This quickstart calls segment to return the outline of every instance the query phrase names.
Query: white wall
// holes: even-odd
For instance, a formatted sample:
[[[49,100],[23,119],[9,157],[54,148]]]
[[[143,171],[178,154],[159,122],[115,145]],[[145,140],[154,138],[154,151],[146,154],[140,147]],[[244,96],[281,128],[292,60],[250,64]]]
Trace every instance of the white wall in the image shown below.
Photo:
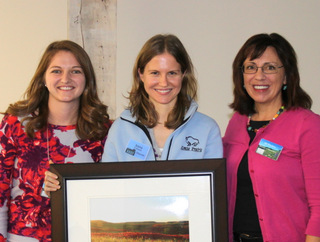
[[[124,104],[124,100],[121,95],[130,89],[131,71],[135,57],[146,40],[153,35],[159,33],[172,33],[177,35],[185,45],[192,59],[197,70],[200,88],[199,97],[200,112],[201,111],[217,120],[223,134],[232,111],[227,105],[232,101],[232,74],[231,65],[236,54],[245,41],[252,35],[264,32],[268,33],[277,32],[284,36],[294,47],[298,56],[302,87],[310,94],[314,101],[313,110],[320,114],[320,98],[318,97],[320,89],[320,79],[318,71],[320,67],[320,33],[319,29],[320,17],[320,1],[316,0],[301,1],[297,0],[271,0],[267,1],[247,0],[226,0],[222,1],[212,0],[134,0],[118,0],[118,30],[117,81],[124,85],[118,85],[117,96],[118,103]],[[117,105],[118,111],[122,109],[121,105]]]
[[[17,0],[0,0],[0,92],[0,112],[5,111],[9,104],[15,102],[21,98],[29,83],[40,60],[40,58],[47,45],[53,41],[67,38],[67,0],[29,0],[25,1]]]
[[[212,0],[118,0],[117,92],[117,115],[127,103],[124,97],[130,89],[132,68],[136,55],[146,40],[158,33],[172,33],[177,35],[185,45],[196,67],[200,88],[199,97],[200,111],[216,119],[223,133],[227,124],[231,111],[227,106],[232,100],[231,65],[234,57],[241,46],[249,37],[255,34],[265,32],[278,32],[288,39],[295,49],[298,55],[302,85],[314,100],[313,110],[320,114],[320,100],[319,96],[320,80],[318,72],[320,65],[320,33],[319,29],[320,17],[320,1],[316,0],[303,1],[299,0],[271,0],[267,2],[256,0],[226,0],[222,1]],[[44,49],[49,43],[55,40],[67,38],[67,0],[30,0],[26,1],[12,0],[0,0],[0,72],[1,76],[0,101],[0,110],[4,111],[7,106],[21,97],[29,82]]]

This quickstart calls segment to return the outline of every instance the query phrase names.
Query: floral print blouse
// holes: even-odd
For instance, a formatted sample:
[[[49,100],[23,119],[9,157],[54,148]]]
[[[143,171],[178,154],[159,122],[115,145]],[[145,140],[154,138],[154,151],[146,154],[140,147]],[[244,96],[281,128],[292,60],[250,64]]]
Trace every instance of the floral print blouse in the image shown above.
[[[31,237],[43,242],[47,241],[51,241],[51,218],[50,199],[41,195],[45,171],[49,169],[49,160],[57,164],[99,162],[102,156],[104,144],[105,140],[99,141],[79,140],[75,133],[76,125],[67,126],[49,125],[46,131],[35,131],[35,138],[32,139],[28,137],[21,122],[21,118],[10,115],[5,115],[0,126],[0,241],[4,241],[11,234],[15,234],[21,236]]]

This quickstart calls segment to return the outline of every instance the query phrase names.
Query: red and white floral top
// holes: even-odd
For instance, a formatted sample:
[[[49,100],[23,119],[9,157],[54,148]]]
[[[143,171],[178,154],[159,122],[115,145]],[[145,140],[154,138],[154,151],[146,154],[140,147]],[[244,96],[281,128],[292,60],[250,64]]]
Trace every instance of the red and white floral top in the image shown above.
[[[50,199],[41,195],[45,171],[49,169],[49,160],[57,164],[99,162],[102,156],[105,139],[101,141],[79,140],[75,133],[76,125],[67,126],[49,125],[48,129],[43,132],[37,131],[33,140],[27,136],[20,118],[12,115],[5,115],[0,126],[0,242],[3,241],[12,234],[34,238],[42,242],[51,241],[51,218]]]

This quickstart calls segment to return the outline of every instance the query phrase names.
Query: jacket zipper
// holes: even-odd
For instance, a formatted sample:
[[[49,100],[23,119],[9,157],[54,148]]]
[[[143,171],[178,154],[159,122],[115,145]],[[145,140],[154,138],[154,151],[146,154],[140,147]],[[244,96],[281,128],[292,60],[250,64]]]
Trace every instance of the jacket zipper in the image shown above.
[[[137,121],[133,122],[129,120],[125,119],[121,117],[119,117],[123,120],[129,122],[138,127],[145,133],[150,143],[151,143],[152,149],[154,156],[155,161],[157,161],[155,157],[155,155],[153,147],[153,143],[149,132],[145,126],[141,124]],[[173,137],[171,137],[168,149],[166,160],[169,160],[169,156],[172,144]],[[190,117],[186,118],[188,119],[183,120],[183,122],[174,130],[176,130],[182,126],[182,125],[188,121]]]

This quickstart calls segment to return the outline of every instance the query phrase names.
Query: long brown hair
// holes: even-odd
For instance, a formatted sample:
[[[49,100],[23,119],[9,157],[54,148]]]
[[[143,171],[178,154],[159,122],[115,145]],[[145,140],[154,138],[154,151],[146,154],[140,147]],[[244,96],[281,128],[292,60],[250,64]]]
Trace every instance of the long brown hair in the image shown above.
[[[130,102],[129,106],[133,116],[136,116],[138,121],[151,128],[157,124],[158,118],[158,114],[149,98],[147,93],[144,88],[144,85],[140,78],[139,73],[144,73],[145,67],[152,58],[165,52],[171,54],[181,66],[181,72],[184,73],[181,90],[178,96],[175,106],[168,116],[165,126],[172,129],[177,128],[183,121],[184,116],[191,103],[192,99],[196,100],[197,96],[197,81],[194,74],[194,70],[192,62],[186,50],[180,40],[175,36],[170,34],[168,35],[163,35],[159,34],[152,37],[145,43],[137,57],[133,70],[133,83],[129,98]]]
[[[312,105],[312,98],[300,87],[300,79],[297,62],[296,54],[290,43],[282,36],[276,33],[270,34],[258,34],[251,37],[246,41],[239,51],[234,60],[233,67],[234,101],[230,105],[230,107],[242,114],[248,115],[255,113],[254,104],[254,100],[251,98],[243,87],[244,83],[243,74],[241,69],[244,62],[248,57],[252,60],[261,57],[269,45],[274,48],[284,67],[287,84],[287,89],[282,91],[282,102],[286,109],[291,109],[299,107],[310,109]]]
[[[33,77],[24,95],[24,99],[13,104],[10,104],[5,113],[17,116],[23,117],[23,122],[25,121],[26,134],[33,139],[35,130],[42,130],[46,128],[48,124],[48,113],[49,115],[48,102],[49,94],[48,90],[45,86],[45,73],[53,57],[60,51],[67,51],[73,54],[81,66],[85,75],[86,82],[84,90],[80,98],[80,102],[76,128],[76,134],[81,139],[99,140],[104,139],[108,132],[109,116],[107,112],[107,106],[102,103],[99,98],[97,92],[96,80],[94,70],[89,56],[81,46],[69,40],[64,40],[51,43],[46,49],[41,59]]]

